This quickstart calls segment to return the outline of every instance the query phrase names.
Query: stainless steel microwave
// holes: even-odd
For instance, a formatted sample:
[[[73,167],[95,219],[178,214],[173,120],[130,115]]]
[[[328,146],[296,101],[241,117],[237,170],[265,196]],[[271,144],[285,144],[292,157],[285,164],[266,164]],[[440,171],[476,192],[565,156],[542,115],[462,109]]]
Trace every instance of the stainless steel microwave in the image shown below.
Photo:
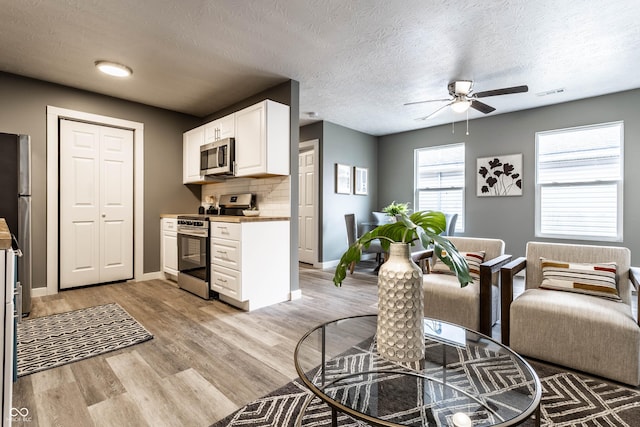
[[[216,175],[234,175],[235,169],[235,142],[234,138],[226,138],[201,146],[200,151],[200,173],[205,176]]]

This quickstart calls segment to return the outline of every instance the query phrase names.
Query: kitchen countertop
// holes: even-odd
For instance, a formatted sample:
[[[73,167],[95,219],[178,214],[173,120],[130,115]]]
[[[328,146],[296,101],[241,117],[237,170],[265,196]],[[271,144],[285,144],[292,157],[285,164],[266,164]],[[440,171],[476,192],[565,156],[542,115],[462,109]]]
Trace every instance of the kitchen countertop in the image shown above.
[[[253,217],[243,216],[214,215],[213,215],[209,216],[211,222],[219,222],[238,223],[255,222],[278,221],[289,221],[291,217],[281,216],[257,216]],[[183,215],[198,216],[197,214],[161,214],[159,218],[176,218]]]
[[[10,248],[12,243],[11,234],[4,218],[0,218],[0,250],[2,250]]]

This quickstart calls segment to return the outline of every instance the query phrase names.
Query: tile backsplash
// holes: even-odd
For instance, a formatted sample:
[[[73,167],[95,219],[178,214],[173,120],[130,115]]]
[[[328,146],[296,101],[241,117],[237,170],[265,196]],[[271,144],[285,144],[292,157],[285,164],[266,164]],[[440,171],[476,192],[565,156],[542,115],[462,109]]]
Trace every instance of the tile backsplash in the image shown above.
[[[256,205],[261,212],[261,216],[290,216],[290,176],[275,176],[277,177],[259,178],[237,178],[217,183],[203,185],[201,195],[201,204],[206,207],[210,205],[206,201],[208,196],[214,196],[217,202],[219,196],[226,194],[245,193],[252,193],[256,195]]]

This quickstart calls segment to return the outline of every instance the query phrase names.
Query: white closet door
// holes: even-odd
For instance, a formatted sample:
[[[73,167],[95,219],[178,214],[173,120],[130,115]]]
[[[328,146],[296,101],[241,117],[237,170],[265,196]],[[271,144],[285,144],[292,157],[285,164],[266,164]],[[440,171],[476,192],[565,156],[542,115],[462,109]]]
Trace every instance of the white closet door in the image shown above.
[[[315,150],[310,150],[299,153],[299,243],[298,247],[299,253],[299,262],[314,264],[317,260],[316,249],[318,245],[317,240],[317,228],[315,215],[316,209],[316,197],[315,190],[316,186],[315,165],[316,159]]]
[[[128,279],[133,277],[133,132],[124,130],[62,119],[60,126],[60,287],[63,289],[86,285]]]
[[[100,219],[100,282],[108,282],[133,278],[133,131],[107,127],[100,127],[101,152],[100,201],[101,206]]]

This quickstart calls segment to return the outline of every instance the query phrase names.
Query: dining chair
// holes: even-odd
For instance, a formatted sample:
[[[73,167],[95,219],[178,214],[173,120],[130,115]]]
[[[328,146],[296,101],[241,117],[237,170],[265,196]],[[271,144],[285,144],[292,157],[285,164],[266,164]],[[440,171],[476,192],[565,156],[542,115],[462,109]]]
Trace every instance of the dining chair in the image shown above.
[[[379,225],[386,224],[384,223],[389,223],[391,219],[390,218],[385,212],[381,212],[375,211],[371,213],[374,219],[374,224]]]
[[[358,238],[356,215],[354,213],[344,214],[346,227],[348,246],[350,246],[354,244]],[[378,240],[372,240],[368,248],[362,250],[363,253],[371,254],[375,254],[376,266],[374,271],[378,271],[380,266],[384,260],[383,256],[384,252],[380,243]],[[349,268],[350,273],[353,274],[355,267],[355,262],[352,262]]]
[[[455,232],[456,223],[457,221],[458,215],[459,214],[456,213],[452,214],[443,214],[445,215],[446,225],[445,230],[442,234],[442,235],[447,236],[453,236]]]
[[[428,252],[429,248],[424,248],[420,241],[417,241],[411,250],[412,254],[411,255],[413,261],[422,269],[423,273],[428,273],[428,265],[427,263],[429,259],[434,260],[431,257],[430,252]],[[447,236],[453,236],[455,231],[456,223],[458,216],[457,212],[453,214],[444,214],[446,223],[445,229],[440,235]]]

